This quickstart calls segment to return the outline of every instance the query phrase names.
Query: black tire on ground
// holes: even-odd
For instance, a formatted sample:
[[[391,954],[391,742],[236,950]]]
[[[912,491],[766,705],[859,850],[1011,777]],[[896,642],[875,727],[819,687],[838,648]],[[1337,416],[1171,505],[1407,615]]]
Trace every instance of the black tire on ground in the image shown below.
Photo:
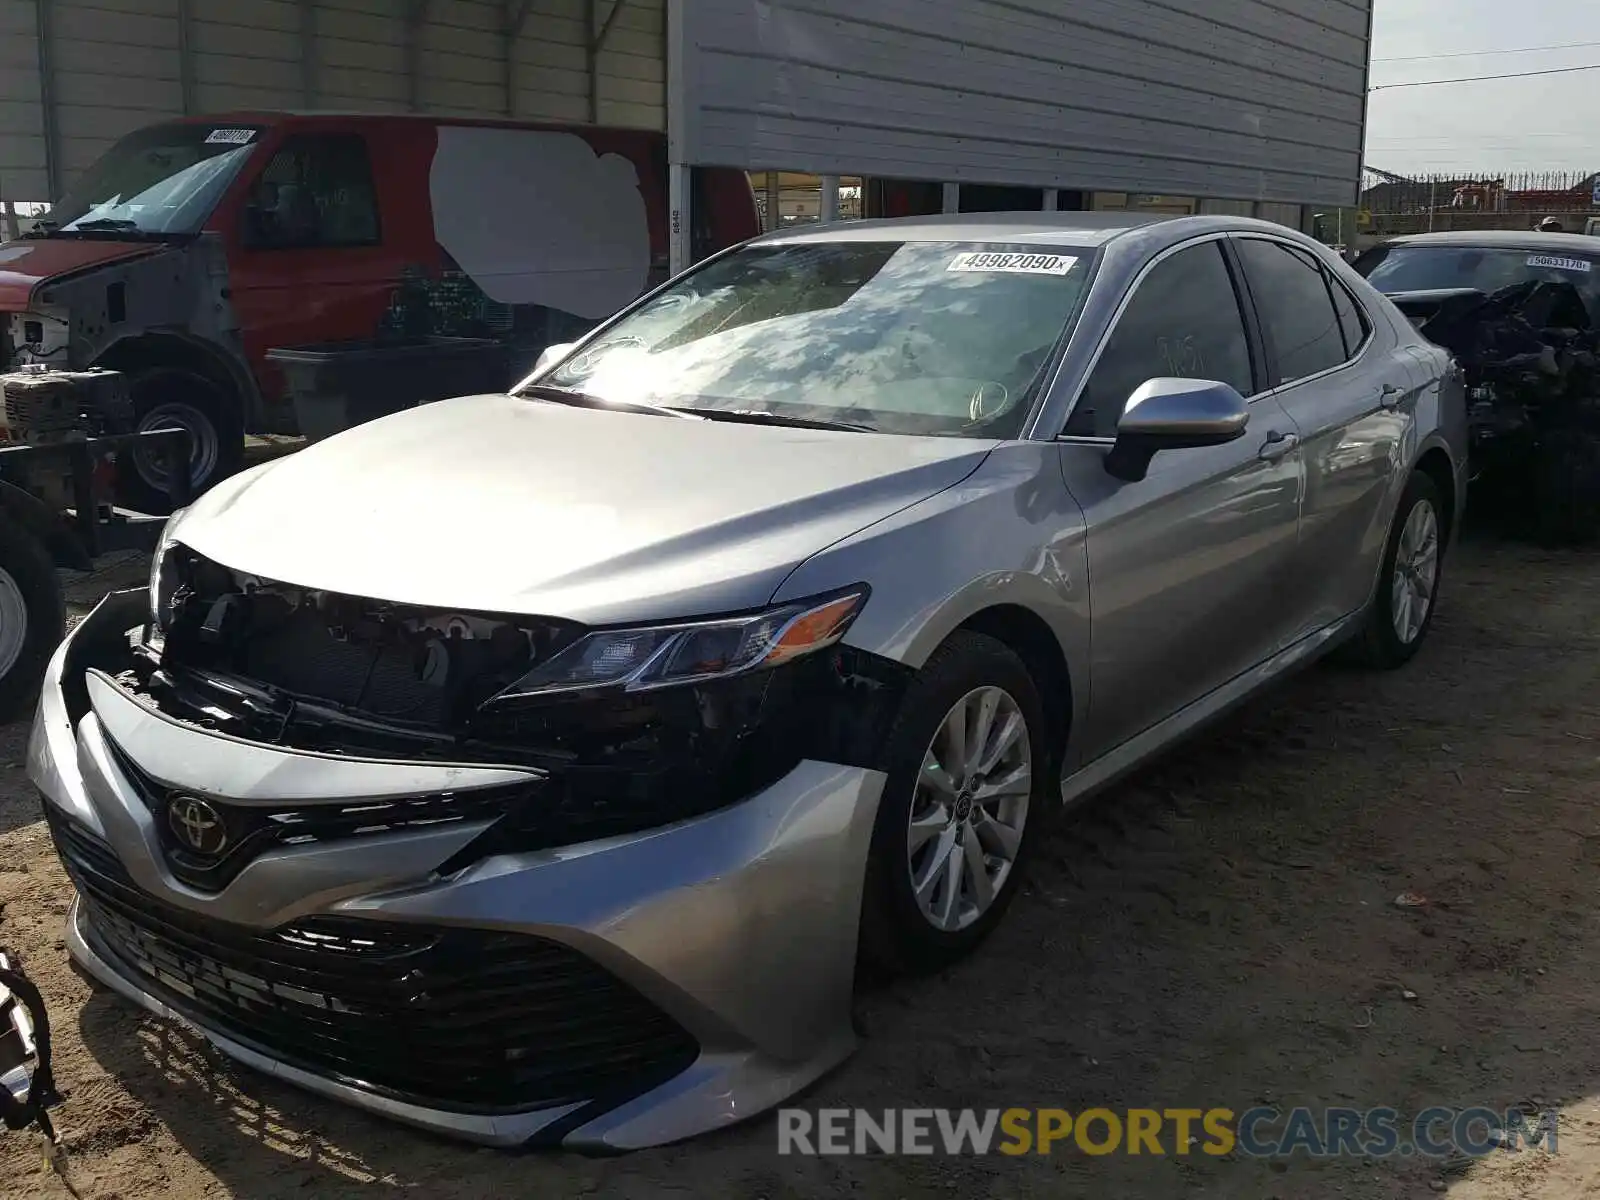
[[[37,698],[42,676],[65,630],[65,604],[52,557],[42,542],[26,529],[0,513],[0,721],[8,721],[27,715]],[[24,624],[19,637],[15,628],[18,619]]]
[[[1552,545],[1586,544],[1600,538],[1600,437],[1581,429],[1550,430],[1543,438],[1531,465],[1535,528],[1540,541]]]
[[[192,490],[195,496],[237,471],[243,462],[244,442],[243,413],[235,398],[207,378],[183,368],[155,367],[132,373],[129,384],[135,411],[136,429],[145,430],[179,424],[191,430]],[[153,514],[168,514],[173,508],[167,489],[166,472],[171,468],[169,453],[141,450],[120,455],[117,472],[118,499],[123,506]]]
[[[1439,491],[1429,476],[1414,469],[1405,487],[1386,541],[1376,592],[1361,633],[1350,645],[1350,658],[1359,665],[1372,669],[1389,670],[1401,667],[1414,657],[1427,637],[1437,608],[1437,600],[1444,559],[1445,516]],[[1436,538],[1433,578],[1424,617],[1420,627],[1409,641],[1403,641],[1396,629],[1395,594],[1396,563],[1407,524],[1421,505],[1431,506]]]
[[[1015,895],[1036,834],[1059,795],[1055,771],[1057,731],[1049,731],[1037,685],[1020,658],[1002,642],[983,634],[961,631],[953,635],[930,658],[907,689],[898,716],[885,742],[883,763],[887,776],[876,819],[866,874],[861,925],[860,955],[863,967],[874,975],[906,975],[936,970],[971,952],[998,924]],[[1031,789],[1012,868],[983,914],[963,929],[943,931],[922,914],[914,894],[908,836],[924,757],[956,703],[978,688],[1001,688],[1012,698],[1025,723],[1032,763]]]

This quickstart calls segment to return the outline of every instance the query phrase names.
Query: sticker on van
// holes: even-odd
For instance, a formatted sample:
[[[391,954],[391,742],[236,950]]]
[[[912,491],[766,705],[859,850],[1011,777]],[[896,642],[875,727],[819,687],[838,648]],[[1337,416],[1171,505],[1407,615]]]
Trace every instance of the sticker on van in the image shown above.
[[[1528,258],[1526,265],[1533,268],[1542,268],[1587,273],[1592,270],[1592,263],[1586,260],[1544,255],[1533,255]]]
[[[1048,254],[979,252],[958,254],[950,263],[946,270],[962,272],[996,272],[1064,276],[1072,270],[1077,260],[1075,256]]]
[[[241,145],[248,144],[253,138],[256,131],[252,129],[222,128],[213,130],[204,141],[209,144],[226,144]]]

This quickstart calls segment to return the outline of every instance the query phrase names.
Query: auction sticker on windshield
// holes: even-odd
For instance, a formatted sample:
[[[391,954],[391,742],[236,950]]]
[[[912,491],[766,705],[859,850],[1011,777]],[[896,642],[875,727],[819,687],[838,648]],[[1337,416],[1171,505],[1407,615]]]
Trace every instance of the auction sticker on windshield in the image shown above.
[[[1542,268],[1587,273],[1592,270],[1592,262],[1585,260],[1545,255],[1535,255],[1528,258],[1526,265],[1532,268]]]
[[[1074,256],[1047,254],[976,252],[957,255],[946,270],[964,272],[997,272],[1064,276],[1072,270],[1077,260]]]
[[[255,129],[222,128],[213,130],[205,139],[208,144],[227,144],[242,145],[247,144],[254,138]]]

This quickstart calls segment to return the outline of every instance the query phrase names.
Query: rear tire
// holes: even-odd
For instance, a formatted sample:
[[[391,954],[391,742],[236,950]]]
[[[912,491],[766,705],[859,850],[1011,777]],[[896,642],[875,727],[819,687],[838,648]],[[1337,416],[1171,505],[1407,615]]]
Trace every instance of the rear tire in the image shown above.
[[[26,715],[37,699],[42,677],[65,629],[65,605],[52,557],[40,540],[5,516],[0,514],[0,723]]]
[[[866,875],[860,941],[863,965],[881,976],[921,973],[944,967],[972,951],[997,925],[1014,898],[1027,858],[1054,791],[1052,738],[1036,684],[1020,658],[1004,643],[982,634],[960,630],[934,653],[908,688],[885,744],[883,763],[888,777],[879,803]],[[961,707],[966,736],[958,747],[951,734],[953,714]]]
[[[1355,662],[1370,669],[1389,670],[1403,666],[1415,656],[1426,637],[1434,617],[1443,564],[1445,520],[1438,488],[1426,473],[1414,469],[1406,485],[1385,545],[1376,593],[1362,632],[1350,648]]]
[[[242,463],[244,430],[241,410],[229,393],[201,375],[182,368],[156,367],[133,374],[130,383],[137,431],[180,426],[190,431],[190,484],[195,497],[238,470]],[[118,455],[118,497],[123,506],[161,516],[173,510],[167,482],[172,465],[169,450],[138,449]]]

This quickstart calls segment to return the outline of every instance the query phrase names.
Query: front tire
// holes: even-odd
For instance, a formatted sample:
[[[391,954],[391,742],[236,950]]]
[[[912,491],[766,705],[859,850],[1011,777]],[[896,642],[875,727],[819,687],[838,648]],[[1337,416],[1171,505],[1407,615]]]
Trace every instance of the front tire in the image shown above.
[[[961,630],[937,650],[910,685],[885,745],[886,781],[875,823],[863,900],[861,950],[864,964],[888,975],[920,973],[944,967],[972,951],[1000,921],[1014,897],[1037,829],[1053,793],[1053,744],[1037,686],[1020,658],[1005,644],[985,635]]]
[[[49,659],[65,632],[65,604],[53,560],[41,541],[0,513],[0,723],[25,715],[35,702]]]
[[[1390,670],[1403,666],[1415,656],[1426,637],[1435,614],[1444,550],[1444,519],[1440,492],[1428,474],[1414,469],[1406,485],[1386,542],[1376,593],[1361,634],[1353,648],[1358,663],[1371,669]]]
[[[195,497],[239,469],[243,459],[243,423],[239,407],[228,393],[206,378],[182,368],[161,367],[144,370],[131,377],[130,388],[135,411],[135,430],[142,432],[178,426],[187,430],[190,437],[190,486]],[[168,488],[173,464],[171,450],[142,448],[119,455],[118,488],[120,501],[129,508],[157,515],[169,514],[173,507]]]

